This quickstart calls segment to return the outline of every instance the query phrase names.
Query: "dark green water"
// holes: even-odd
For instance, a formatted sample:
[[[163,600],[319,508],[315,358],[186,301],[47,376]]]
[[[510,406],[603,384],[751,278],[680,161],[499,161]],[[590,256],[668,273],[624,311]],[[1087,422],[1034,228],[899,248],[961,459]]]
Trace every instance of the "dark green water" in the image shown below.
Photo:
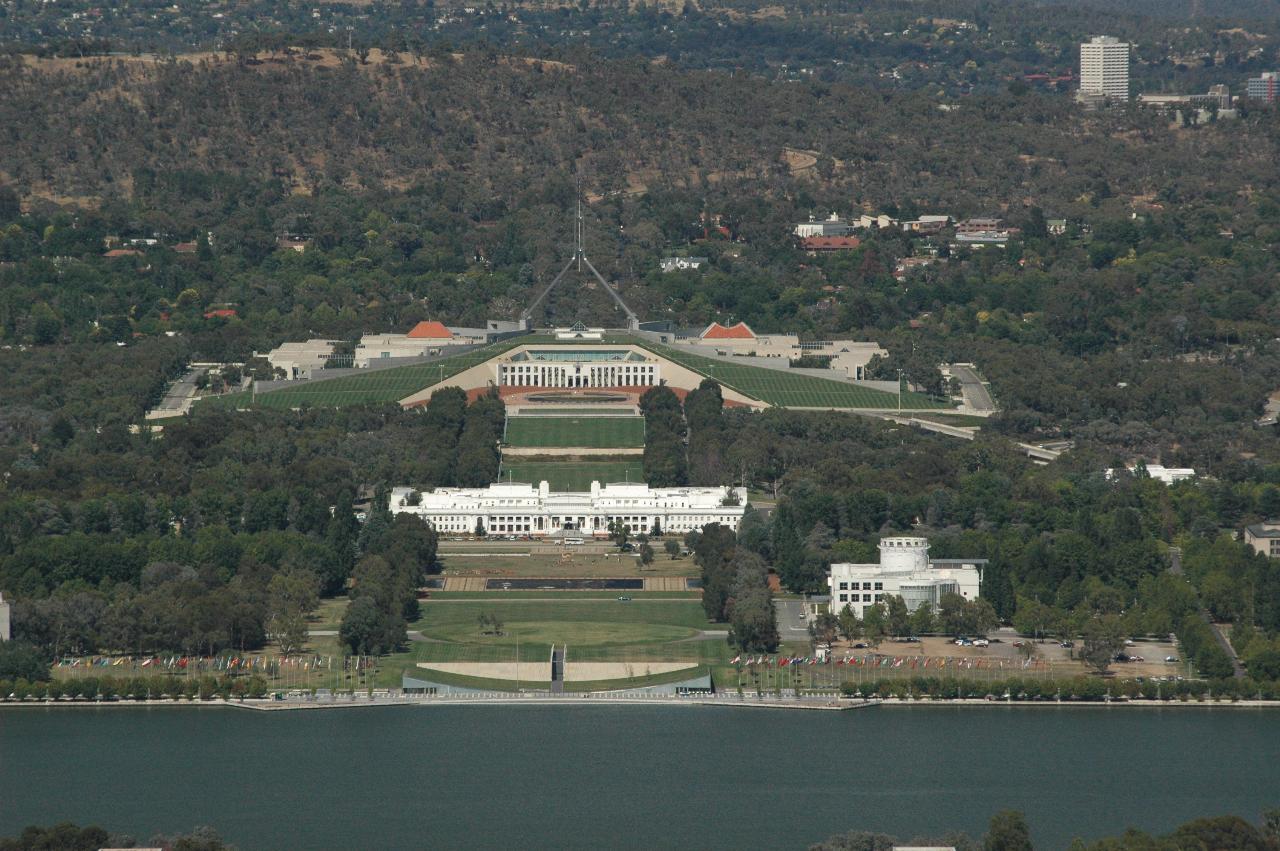
[[[1280,806],[1280,710],[1042,708],[877,708],[841,713],[688,708],[682,707],[418,707],[270,714],[223,709],[0,709],[0,835],[12,835],[27,824],[69,820],[134,833],[138,838],[210,823],[243,849],[416,848],[799,848],[845,829],[875,829],[907,838],[956,828],[980,835],[991,813],[1005,807],[1025,810],[1039,848],[1063,848],[1075,836],[1096,837],[1132,826],[1162,832],[1194,817],[1234,812],[1256,821],[1263,808]]]

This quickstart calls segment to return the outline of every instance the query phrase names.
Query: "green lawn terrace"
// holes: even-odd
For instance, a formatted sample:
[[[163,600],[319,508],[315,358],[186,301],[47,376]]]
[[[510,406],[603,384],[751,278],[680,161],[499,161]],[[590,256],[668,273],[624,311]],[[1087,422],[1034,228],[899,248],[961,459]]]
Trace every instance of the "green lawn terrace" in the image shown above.
[[[743,363],[731,363],[640,340],[639,345],[682,366],[712,378],[721,384],[776,407],[796,408],[895,410],[899,409],[899,398],[897,394],[841,381],[751,365],[751,358],[739,358]],[[941,410],[953,408],[953,403],[933,399],[923,393],[905,392],[900,395],[902,411]]]
[[[771,406],[790,408],[919,412],[951,410],[955,404],[914,392],[894,393],[832,379],[752,365],[750,357],[731,362],[676,349],[620,332],[606,335],[590,344],[634,345],[715,381],[733,390]],[[246,391],[201,399],[195,408],[251,409],[258,408],[338,407],[361,404],[398,402],[521,345],[582,345],[581,341],[559,340],[548,334],[532,334],[510,338],[454,356],[448,356],[425,363],[371,370],[366,373],[317,379],[255,393]]]
[[[539,448],[636,448],[644,446],[644,421],[642,417],[528,416],[511,416],[506,419],[504,442],[512,447]]]
[[[504,457],[500,471],[500,480],[522,482],[536,485],[542,481],[547,481],[552,492],[589,492],[593,480],[603,484],[617,482],[645,482],[642,460],[638,455],[631,461],[525,461],[521,459],[508,460]]]

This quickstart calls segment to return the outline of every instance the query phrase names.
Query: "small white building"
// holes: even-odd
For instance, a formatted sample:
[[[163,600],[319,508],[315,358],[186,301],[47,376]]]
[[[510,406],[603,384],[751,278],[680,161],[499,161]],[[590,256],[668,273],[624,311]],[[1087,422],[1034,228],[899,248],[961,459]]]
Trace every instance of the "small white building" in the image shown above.
[[[354,367],[364,368],[379,360],[419,357],[438,354],[452,346],[469,345],[482,345],[489,341],[489,333],[485,329],[451,328],[438,321],[421,321],[405,334],[385,333],[364,334],[354,353]]]
[[[707,257],[670,256],[660,259],[660,268],[663,273],[669,273],[677,271],[696,270],[707,264],[709,261]]]
[[[485,488],[438,488],[427,492],[408,487],[394,487],[389,499],[389,510],[393,513],[409,513],[419,515],[441,533],[466,535],[482,527],[486,534],[540,537],[575,533],[587,537],[608,538],[610,521],[620,521],[631,534],[648,533],[656,522],[663,533],[685,533],[715,522],[736,531],[747,505],[748,494],[745,488],[721,487],[691,487],[653,488],[643,483],[593,483],[589,492],[551,492],[546,480],[535,486],[525,483],[497,483]]]
[[[978,599],[980,593],[981,571],[986,559],[930,559],[928,555],[929,544],[925,537],[885,537],[879,544],[880,564],[832,563],[828,580],[832,612],[839,613],[847,604],[858,618],[862,618],[866,607],[885,600],[890,595],[902,596],[910,612],[927,602],[936,610],[943,595],[950,593],[958,594],[968,600]]]
[[[273,369],[283,371],[285,380],[308,379],[313,377],[313,373],[323,369],[325,363],[332,357],[337,340],[313,339],[301,342],[286,342],[267,353],[266,358]]]
[[[898,226],[899,222],[898,220],[886,214],[881,213],[873,215],[863,214],[851,221],[851,226],[857,229],[867,230],[868,229],[884,229]]]
[[[847,236],[852,233],[853,227],[839,218],[838,214],[832,213],[828,219],[819,221],[811,217],[809,221],[796,224],[793,229],[794,236],[801,238],[817,237]]]
[[[1147,475],[1152,479],[1158,480],[1166,485],[1171,485],[1178,482],[1196,478],[1196,471],[1192,468],[1169,468],[1156,464],[1152,464],[1145,467]],[[1106,471],[1106,479],[1115,480],[1123,473],[1136,475],[1139,471],[1139,467],[1135,465],[1123,469],[1111,468]]]
[[[794,334],[757,334],[743,321],[727,327],[713,322],[696,336],[677,336],[672,342],[677,346],[695,346],[713,350],[716,355],[797,360],[806,356],[830,357],[830,369],[843,373],[848,380],[865,380],[868,365],[874,356],[887,357],[888,353],[876,343],[850,340],[802,341]]]

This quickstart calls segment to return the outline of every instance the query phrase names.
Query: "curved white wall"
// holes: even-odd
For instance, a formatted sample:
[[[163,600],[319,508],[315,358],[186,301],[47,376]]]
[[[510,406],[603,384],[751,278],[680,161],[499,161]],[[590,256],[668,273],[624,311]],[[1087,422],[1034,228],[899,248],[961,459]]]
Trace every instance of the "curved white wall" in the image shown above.
[[[929,569],[928,552],[929,545],[927,539],[922,537],[890,537],[881,540],[879,546],[881,569],[892,571],[923,571]]]

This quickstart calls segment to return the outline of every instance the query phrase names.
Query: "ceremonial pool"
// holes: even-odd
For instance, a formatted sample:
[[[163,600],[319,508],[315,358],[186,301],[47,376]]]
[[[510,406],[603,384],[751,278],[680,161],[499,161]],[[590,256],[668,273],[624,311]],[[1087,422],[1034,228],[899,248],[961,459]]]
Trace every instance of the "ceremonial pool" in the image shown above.
[[[1194,817],[1234,813],[1256,821],[1261,810],[1280,806],[1280,710],[1219,708],[877,707],[848,712],[809,712],[735,708],[555,706],[463,706],[264,712],[224,708],[0,708],[0,836],[14,835],[26,824],[95,823],[139,838],[210,824],[242,849],[415,848],[803,848],[836,832],[859,829],[889,832],[906,839],[959,829],[978,836],[995,810],[1023,809],[1039,848],[1063,848],[1076,836],[1095,838],[1133,826],[1160,833]]]

